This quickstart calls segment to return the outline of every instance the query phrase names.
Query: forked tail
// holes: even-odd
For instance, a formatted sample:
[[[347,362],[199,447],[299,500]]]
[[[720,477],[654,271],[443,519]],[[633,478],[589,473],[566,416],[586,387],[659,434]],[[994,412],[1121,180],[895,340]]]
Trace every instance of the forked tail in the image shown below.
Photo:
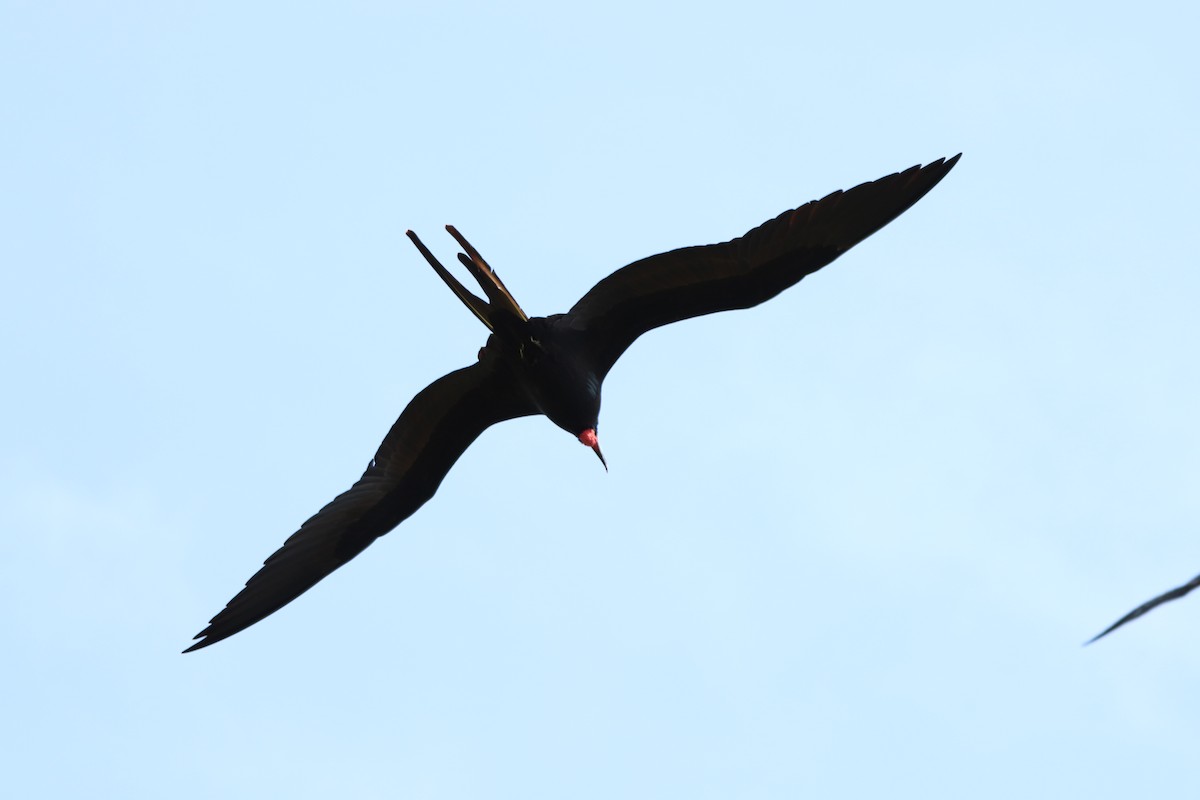
[[[408,230],[406,234],[436,272],[456,295],[490,330],[495,331],[497,326],[497,313],[506,313],[520,321],[527,321],[528,317],[497,275],[472,245],[452,225],[447,225],[446,229],[467,253],[458,253],[459,260],[475,278],[487,297],[488,302],[474,295],[453,276],[433,255],[412,230]]]

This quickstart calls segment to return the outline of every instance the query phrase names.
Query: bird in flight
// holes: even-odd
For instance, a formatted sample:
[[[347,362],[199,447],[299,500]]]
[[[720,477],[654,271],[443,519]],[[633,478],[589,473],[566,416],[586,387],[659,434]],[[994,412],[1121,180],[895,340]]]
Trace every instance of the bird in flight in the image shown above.
[[[1187,583],[1164,593],[1139,606],[1133,610],[1085,643],[1090,644],[1096,641],[1122,626],[1142,616],[1160,605],[1183,597],[1200,586],[1200,574]]]
[[[232,636],[283,607],[401,523],[432,497],[454,463],[487,427],[506,420],[542,413],[604,460],[597,434],[602,382],[622,353],[642,334],[661,326],[709,313],[758,306],[829,263],[906,211],[944,178],[962,154],[833,193],[789,211],[726,243],[677,249],[631,263],[600,281],[564,314],[530,318],[474,247],[450,225],[446,228],[465,252],[457,256],[481,287],[486,299],[469,292],[434,256],[411,230],[407,235],[436,272],[491,333],[474,364],[441,377],[416,395],[394,423],[360,480],[306,521],[262,566],[184,652],[194,651]]]

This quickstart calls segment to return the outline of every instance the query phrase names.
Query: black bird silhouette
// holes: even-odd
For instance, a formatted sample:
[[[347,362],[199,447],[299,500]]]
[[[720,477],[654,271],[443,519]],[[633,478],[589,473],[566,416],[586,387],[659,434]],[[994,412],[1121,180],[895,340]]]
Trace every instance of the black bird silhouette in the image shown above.
[[[403,521],[431,498],[454,463],[479,435],[491,425],[522,416],[542,414],[590,448],[604,461],[597,437],[602,381],[622,353],[641,335],[663,325],[714,312],[752,307],[769,299],[829,263],[908,209],[944,178],[962,154],[828,195],[781,215],[727,243],[678,249],[636,261],[601,280],[565,314],[529,318],[477,251],[451,225],[446,228],[467,253],[457,256],[482,287],[486,301],[473,295],[444,268],[411,230],[407,235],[453,292],[492,332],[474,364],[436,380],[413,398],[387,435],[359,481],[299,527],[196,638],[188,653],[236,634],[286,605]]]
[[[1160,605],[1183,597],[1200,586],[1200,574],[1187,583],[1164,593],[1139,606],[1133,610],[1085,643],[1089,645],[1124,625],[1147,613]]]

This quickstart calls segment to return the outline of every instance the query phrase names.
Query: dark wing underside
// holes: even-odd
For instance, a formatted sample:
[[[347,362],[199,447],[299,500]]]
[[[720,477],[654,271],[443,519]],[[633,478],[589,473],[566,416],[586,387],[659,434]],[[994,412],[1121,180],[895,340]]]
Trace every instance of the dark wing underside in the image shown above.
[[[720,244],[682,248],[633,262],[599,282],[573,306],[561,322],[584,333],[593,365],[603,376],[637,336],[657,327],[704,314],[756,306],[829,263],[911,207],[948,173],[960,157],[954,156],[838,192],[785,213],[734,240]]]
[[[263,566],[198,636],[187,652],[205,647],[241,631],[289,603],[403,521],[432,496],[456,460],[487,427],[498,422],[537,412],[518,394],[506,372],[490,359],[442,377],[416,395],[390,430],[361,479],[303,524]]]
[[[1200,576],[1197,576],[1188,583],[1162,594],[1134,609],[1102,632],[1091,639],[1087,644],[1094,642],[1127,623],[1132,621],[1145,614],[1162,604],[1181,598],[1200,586]]]

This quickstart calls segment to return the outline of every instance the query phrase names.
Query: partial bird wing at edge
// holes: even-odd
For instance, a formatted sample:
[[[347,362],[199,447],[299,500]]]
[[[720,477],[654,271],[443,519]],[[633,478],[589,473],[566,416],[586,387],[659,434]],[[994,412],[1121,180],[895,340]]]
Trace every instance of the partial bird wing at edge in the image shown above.
[[[1187,583],[1158,596],[1136,608],[1084,644],[1091,644],[1129,622],[1130,622],[1147,613],[1160,605],[1183,597],[1200,586],[1200,574]]]
[[[595,367],[603,376],[639,335],[660,326],[701,315],[759,305],[829,263],[911,207],[951,171],[961,154],[838,192],[789,211],[735,239],[721,244],[682,248],[637,261],[602,279],[573,306],[560,322],[584,333]]]
[[[489,359],[439,378],[415,396],[388,433],[366,471],[356,483],[304,523],[264,565],[196,638],[200,640],[183,652],[191,652],[232,636],[288,604],[412,514],[434,494],[446,474],[471,443],[489,426],[505,420],[536,413],[495,360]]]

